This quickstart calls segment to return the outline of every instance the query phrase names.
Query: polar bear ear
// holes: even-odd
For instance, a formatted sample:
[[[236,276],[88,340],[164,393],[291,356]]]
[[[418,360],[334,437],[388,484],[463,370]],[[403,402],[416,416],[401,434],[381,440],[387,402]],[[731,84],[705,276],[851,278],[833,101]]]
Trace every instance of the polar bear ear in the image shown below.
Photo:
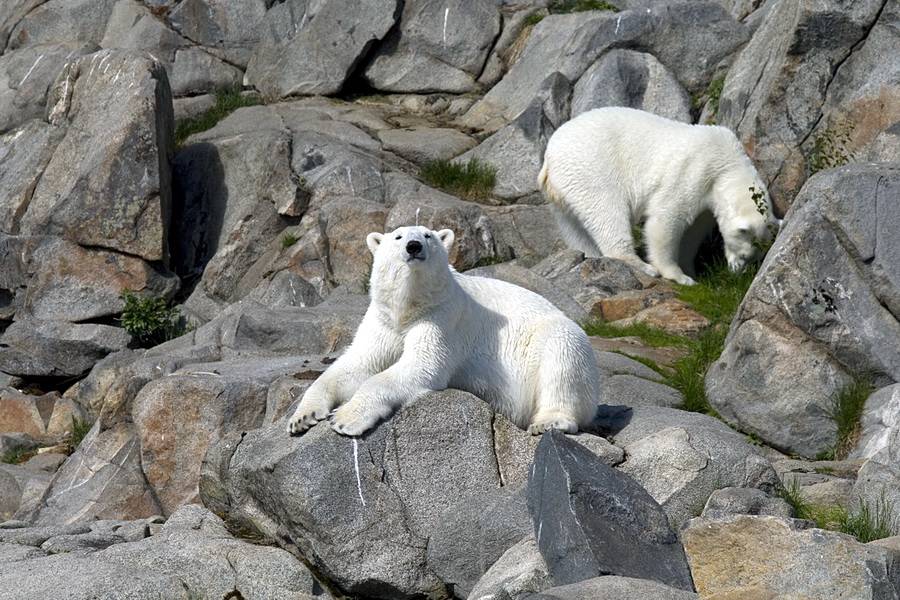
[[[436,233],[439,239],[444,247],[448,252],[452,246],[455,240],[455,235],[452,230],[448,229],[444,229]]]
[[[374,255],[376,252],[383,239],[383,234],[375,232],[369,233],[366,239],[367,245],[371,253]]]

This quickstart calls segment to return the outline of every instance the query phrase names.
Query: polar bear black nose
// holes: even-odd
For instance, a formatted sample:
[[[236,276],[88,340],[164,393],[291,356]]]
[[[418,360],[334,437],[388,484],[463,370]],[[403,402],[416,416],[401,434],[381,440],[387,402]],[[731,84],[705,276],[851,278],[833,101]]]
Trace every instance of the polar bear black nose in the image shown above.
[[[422,251],[422,244],[418,241],[413,240],[408,242],[406,246],[406,250],[409,255],[414,256]]]

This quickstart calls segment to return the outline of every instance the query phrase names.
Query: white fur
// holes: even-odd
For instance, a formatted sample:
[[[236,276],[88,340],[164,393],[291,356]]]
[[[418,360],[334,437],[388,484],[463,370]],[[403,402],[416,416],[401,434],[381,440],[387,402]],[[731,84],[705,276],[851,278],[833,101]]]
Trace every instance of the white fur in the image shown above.
[[[401,407],[429,391],[456,387],[481,397],[518,426],[535,434],[554,428],[573,433],[593,420],[599,395],[599,376],[591,344],[583,331],[545,299],[525,289],[505,282],[456,273],[448,264],[447,252],[455,239],[452,230],[435,232],[422,227],[402,227],[388,234],[371,233],[366,240],[374,256],[370,286],[371,302],[352,344],[308,389],[288,425],[289,433],[300,434],[331,414],[331,425],[339,434],[359,436]],[[412,240],[423,244],[422,260],[413,259],[406,248]]]
[[[726,258],[733,271],[741,270],[755,255],[754,239],[767,239],[781,223],[774,218],[767,189],[733,132],[723,127],[685,124],[631,108],[609,107],[588,111],[565,123],[554,133],[548,143],[538,184],[553,205],[566,243],[590,256],[608,256],[626,261],[652,276],[659,275],[683,284],[695,283],[682,269],[691,264],[706,231],[703,216],[712,213],[725,241]],[[644,235],[650,265],[635,255],[631,226],[645,220]],[[752,199],[750,186],[763,193],[767,216],[761,215]]]

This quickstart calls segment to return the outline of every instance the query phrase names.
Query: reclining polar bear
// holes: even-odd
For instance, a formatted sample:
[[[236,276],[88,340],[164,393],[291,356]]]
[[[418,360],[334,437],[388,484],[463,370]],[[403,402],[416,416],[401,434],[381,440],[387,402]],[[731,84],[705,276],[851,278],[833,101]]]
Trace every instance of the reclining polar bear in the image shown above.
[[[346,435],[359,436],[402,406],[429,391],[454,387],[480,396],[518,426],[536,434],[552,429],[574,432],[590,423],[595,415],[599,393],[599,375],[592,348],[584,332],[543,297],[506,282],[456,273],[448,264],[448,251],[455,239],[451,230],[435,232],[419,226],[400,228],[388,234],[370,233],[366,241],[374,257],[370,285],[371,302],[351,345],[308,389],[287,426],[290,434],[300,434],[330,415],[332,429]]]
[[[755,240],[767,240],[778,227],[765,186],[735,135],[725,127],[685,124],[631,108],[609,107],[586,111],[563,125],[550,137],[537,183],[552,204],[566,243],[590,257],[605,256],[621,259],[652,276],[662,276],[682,284],[694,284],[694,280],[683,272],[689,268],[712,221],[704,232],[702,216],[711,213],[717,222],[725,243],[725,254],[731,270],[739,271],[756,256]],[[636,256],[632,235],[632,226],[643,220],[649,265]]]

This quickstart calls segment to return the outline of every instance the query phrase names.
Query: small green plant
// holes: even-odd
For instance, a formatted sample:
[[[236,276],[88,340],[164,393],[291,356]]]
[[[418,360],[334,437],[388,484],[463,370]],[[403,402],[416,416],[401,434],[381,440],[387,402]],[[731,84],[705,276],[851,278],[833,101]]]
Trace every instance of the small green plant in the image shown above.
[[[615,12],[619,12],[619,8],[610,3],[603,0],[552,0],[548,6],[548,10],[552,13],[569,13],[599,10]]]
[[[534,26],[543,20],[546,15],[539,11],[531,14],[526,17],[524,21],[524,26]]]
[[[469,200],[480,200],[488,198],[491,194],[496,183],[496,168],[475,158],[471,158],[467,163],[463,164],[442,160],[432,161],[424,165],[420,172],[420,177],[429,185]]]
[[[851,512],[839,505],[823,505],[811,504],[803,498],[798,482],[794,480],[790,486],[781,490],[780,495],[793,509],[796,518],[812,521],[818,528],[842,532],[856,537],[862,544],[900,534],[900,526],[893,514],[893,506],[883,497],[873,506],[860,498],[856,511]]]
[[[92,427],[91,423],[73,416],[72,421],[72,428],[69,443],[73,449],[77,448],[81,443]]]
[[[766,196],[765,192],[761,190],[757,190],[753,185],[747,188],[751,195],[751,199],[755,204],[757,212],[766,219],[768,233],[768,237],[764,239],[755,238],[753,243],[759,252],[761,256],[765,256],[773,244],[778,232],[778,228],[771,218],[769,205],[766,200]]]
[[[837,426],[836,441],[833,449],[822,454],[824,458],[843,461],[852,450],[859,438],[860,432],[860,421],[865,403],[873,391],[872,378],[865,373],[854,378],[852,382],[840,390],[832,400],[832,407],[829,415]]]
[[[164,298],[142,297],[126,290],[121,297],[125,304],[119,320],[125,330],[143,347],[153,346],[181,335],[186,330],[183,326],[177,309],[170,306]]]
[[[23,463],[35,455],[35,451],[22,448],[15,448],[4,453],[0,458],[0,463],[13,464],[19,464]]]
[[[707,99],[710,109],[710,115],[707,120],[707,124],[715,124],[719,107],[721,96],[724,88],[725,76],[723,75],[712,80],[707,88],[706,93]]]
[[[721,354],[727,332],[727,327],[721,324],[715,324],[702,332],[697,340],[690,340],[690,351],[687,355],[676,362],[674,366],[674,373],[667,378],[668,384],[680,392],[684,399],[681,408],[685,410],[717,416],[716,412],[709,403],[705,391],[705,378],[708,368]]]
[[[294,245],[300,238],[289,232],[283,235],[281,239],[281,245],[284,250]]]
[[[842,166],[852,161],[855,157],[849,149],[852,131],[849,125],[841,125],[834,128],[829,128],[815,137],[813,147],[808,159],[808,167],[810,176],[820,171]]]
[[[260,99],[254,95],[243,95],[240,89],[226,89],[215,92],[216,102],[214,106],[207,111],[197,116],[179,121],[176,126],[175,138],[176,146],[180,146],[192,135],[210,129],[235,110],[242,107],[260,104]]]

